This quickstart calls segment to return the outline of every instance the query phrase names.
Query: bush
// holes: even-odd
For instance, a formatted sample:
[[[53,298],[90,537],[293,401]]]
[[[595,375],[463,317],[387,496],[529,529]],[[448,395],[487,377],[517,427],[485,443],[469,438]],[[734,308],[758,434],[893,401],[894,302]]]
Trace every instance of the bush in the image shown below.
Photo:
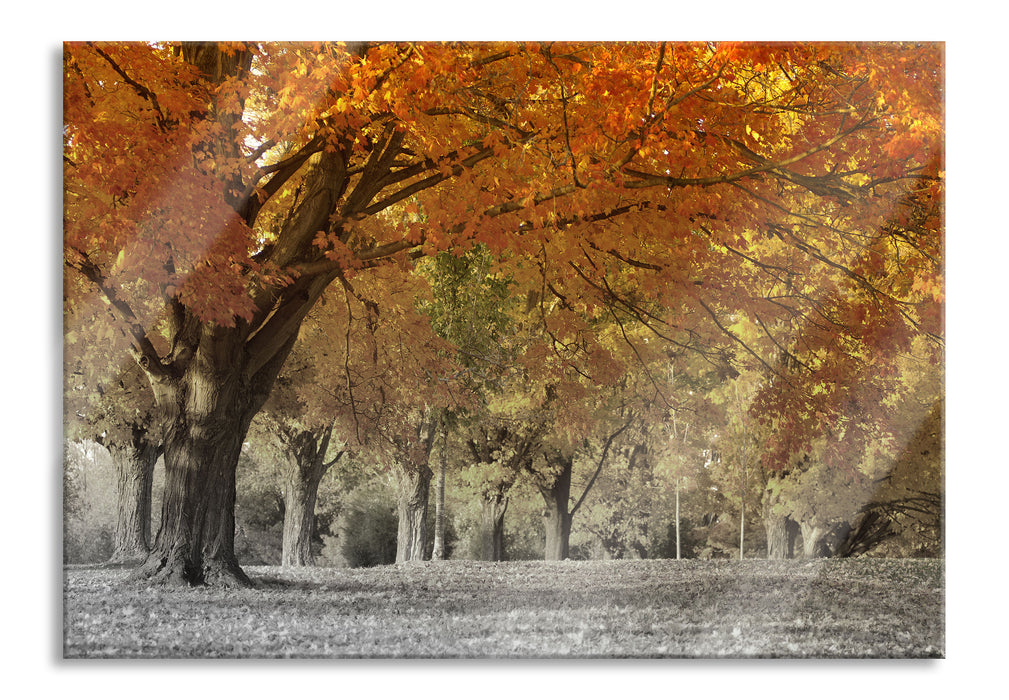
[[[395,504],[395,495],[389,485],[382,484],[377,486],[365,486],[351,494],[335,524],[335,536],[325,536],[321,560],[326,563],[355,568],[395,563],[396,555],[398,520]]]

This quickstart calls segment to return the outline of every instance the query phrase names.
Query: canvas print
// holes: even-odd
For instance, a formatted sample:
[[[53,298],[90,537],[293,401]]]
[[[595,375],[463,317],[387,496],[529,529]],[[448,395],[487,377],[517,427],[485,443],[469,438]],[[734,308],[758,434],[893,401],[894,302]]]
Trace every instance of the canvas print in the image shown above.
[[[63,44],[64,305],[63,648],[64,658],[941,658],[945,656],[944,495],[944,45],[925,42],[74,42]]]

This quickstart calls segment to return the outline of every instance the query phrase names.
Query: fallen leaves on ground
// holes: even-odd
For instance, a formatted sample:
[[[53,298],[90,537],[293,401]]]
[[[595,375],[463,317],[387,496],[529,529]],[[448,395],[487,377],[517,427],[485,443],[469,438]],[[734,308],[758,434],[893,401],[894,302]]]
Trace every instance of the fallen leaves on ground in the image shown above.
[[[68,658],[349,658],[372,657],[436,658],[725,657],[917,658],[945,656],[943,561],[859,559],[799,561],[709,561],[643,560],[486,563],[467,561],[425,562],[362,569],[254,567],[245,569],[258,586],[248,589],[150,587],[129,580],[129,570],[77,566],[64,570],[64,655]]]

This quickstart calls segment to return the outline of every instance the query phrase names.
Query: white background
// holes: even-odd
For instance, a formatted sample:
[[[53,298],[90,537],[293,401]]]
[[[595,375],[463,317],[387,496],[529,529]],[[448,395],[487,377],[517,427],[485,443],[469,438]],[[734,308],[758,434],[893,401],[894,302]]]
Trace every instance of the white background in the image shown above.
[[[1009,226],[1001,207],[1009,198],[1005,176],[1007,131],[1004,18],[994,2],[755,2],[728,1],[550,2],[546,0],[423,2],[226,2],[79,2],[13,3],[4,10],[1,154],[3,192],[0,234],[3,238],[2,346],[4,493],[0,530],[2,574],[0,653],[7,693],[40,697],[170,697],[189,692],[217,692],[259,698],[301,691],[328,696],[392,697],[407,691],[451,697],[532,698],[559,691],[571,698],[701,694],[708,698],[807,695],[818,698],[951,697],[1005,686],[995,673],[1006,664],[1006,573],[1000,551],[1006,525],[1007,411],[1005,310]],[[946,41],[947,62],[948,282],[947,468],[947,659],[939,661],[857,662],[820,661],[346,662],[64,662],[61,657],[60,580],[61,170],[60,166],[61,44],[64,40],[246,39],[358,39],[913,40]]]

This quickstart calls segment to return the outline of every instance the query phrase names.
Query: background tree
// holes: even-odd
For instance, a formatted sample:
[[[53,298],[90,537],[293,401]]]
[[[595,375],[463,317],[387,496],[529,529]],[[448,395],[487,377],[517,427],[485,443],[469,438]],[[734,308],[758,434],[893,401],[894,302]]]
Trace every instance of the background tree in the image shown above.
[[[319,441],[334,433],[364,458],[386,466],[398,485],[400,531],[398,561],[425,558],[428,550],[427,513],[435,443],[452,408],[466,397],[466,388],[459,385],[451,348],[433,333],[429,319],[417,309],[431,305],[427,280],[407,270],[390,268],[365,277],[343,280],[338,294],[330,295],[313,311],[303,328],[288,367],[269,403],[276,404],[286,396],[286,412],[298,415],[301,422],[314,415],[318,426],[306,444],[315,446],[311,453],[320,467],[326,463]]]
[[[539,426],[515,422],[510,426],[503,422],[494,424],[490,416],[480,418],[481,424],[470,427],[464,437],[469,455],[463,457],[469,466],[461,471],[462,477],[469,487],[477,493],[480,509],[479,558],[488,561],[505,561],[504,536],[504,520],[509,502],[509,492],[533,459],[540,437]]]
[[[263,412],[252,427],[249,435],[256,440],[260,459],[268,456],[282,465],[283,529],[281,566],[310,566],[316,561],[310,544],[316,534],[316,503],[320,484],[327,471],[336,464],[346,452],[338,447],[330,451],[333,429],[333,424],[310,428],[294,418]]]
[[[113,362],[115,342],[100,342],[93,332],[100,324],[69,331],[64,354],[64,422],[67,438],[96,442],[108,450],[116,470],[116,517],[110,561],[116,563],[138,562],[146,558],[151,545],[152,495],[155,467],[162,451],[158,418],[150,388],[136,364],[119,367]]]
[[[503,520],[507,505],[507,492],[519,472],[514,462],[501,463],[500,451],[508,448],[507,441],[517,436],[502,426],[492,428],[486,424],[492,420],[484,408],[489,395],[502,391],[508,373],[513,370],[517,335],[513,316],[516,303],[510,293],[510,280],[497,269],[493,258],[484,244],[456,253],[443,253],[418,266],[418,271],[431,285],[431,300],[417,307],[430,318],[432,330],[451,344],[457,375],[455,379],[471,394],[474,402],[467,411],[444,413],[441,427],[443,439],[441,454],[437,508],[444,510],[444,477],[450,429],[459,434],[472,463],[468,469],[466,481],[477,490],[481,504],[481,558],[492,561],[503,560]],[[436,551],[439,533],[435,531]]]
[[[738,376],[717,389],[714,399],[724,408],[724,423],[719,430],[717,444],[720,457],[718,464],[718,479],[722,484],[722,489],[735,502],[738,513],[738,554],[740,559],[745,557],[746,518],[748,501],[760,502],[759,494],[766,480],[759,463],[764,437],[750,411],[750,405],[760,377],[750,374]],[[789,548],[792,536],[788,520],[765,508],[764,520],[768,541],[768,558],[779,558],[782,548]]]
[[[687,510],[686,497],[688,492],[704,491],[706,485],[709,490],[710,479],[705,468],[705,449],[711,445],[712,419],[717,414],[709,403],[709,391],[703,391],[707,384],[702,374],[697,375],[698,381],[686,373],[676,372],[674,365],[675,378],[683,385],[679,393],[688,399],[675,408],[669,409],[665,420],[656,423],[647,431],[649,450],[653,463],[653,479],[664,487],[665,492],[672,491],[673,505],[675,558],[679,559],[684,555],[685,545],[684,521]],[[701,520],[709,510],[703,509],[695,515],[695,520]],[[700,502],[704,503],[704,498],[696,498]]]

